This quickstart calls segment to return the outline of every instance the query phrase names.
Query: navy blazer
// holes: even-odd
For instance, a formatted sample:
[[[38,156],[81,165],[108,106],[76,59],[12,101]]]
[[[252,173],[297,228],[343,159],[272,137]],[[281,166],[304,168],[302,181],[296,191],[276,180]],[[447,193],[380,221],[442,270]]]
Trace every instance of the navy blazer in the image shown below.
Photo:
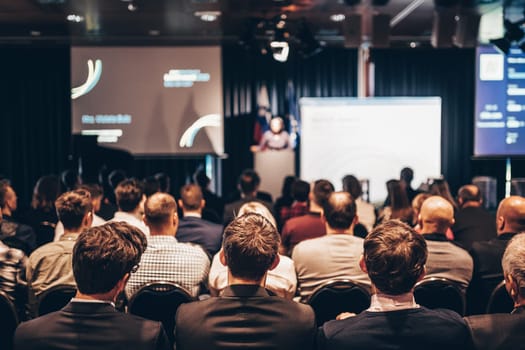
[[[176,235],[176,239],[180,242],[187,242],[201,245],[210,255],[212,257],[221,249],[222,240],[223,226],[197,217],[186,216],[180,219],[178,229]]]

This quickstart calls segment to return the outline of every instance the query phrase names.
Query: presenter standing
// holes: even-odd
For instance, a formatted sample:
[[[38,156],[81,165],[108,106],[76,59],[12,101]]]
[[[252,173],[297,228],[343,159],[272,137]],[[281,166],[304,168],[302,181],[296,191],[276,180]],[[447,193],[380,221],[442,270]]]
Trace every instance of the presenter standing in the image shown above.
[[[270,122],[270,129],[264,133],[259,146],[255,146],[251,149],[254,151],[277,150],[292,149],[292,145],[289,134],[284,128],[284,120],[280,117],[274,117]]]

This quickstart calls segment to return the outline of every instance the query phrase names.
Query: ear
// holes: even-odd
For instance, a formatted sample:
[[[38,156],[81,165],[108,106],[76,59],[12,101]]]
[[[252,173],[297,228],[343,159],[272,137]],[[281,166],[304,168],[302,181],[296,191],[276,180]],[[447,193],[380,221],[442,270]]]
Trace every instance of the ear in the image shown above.
[[[91,227],[93,219],[93,211],[89,211],[84,217],[82,221],[82,225],[85,227]]]
[[[361,269],[364,273],[368,274],[368,273],[364,257],[364,255],[362,254],[359,261],[359,265]]]
[[[417,283],[424,279],[424,278],[426,275],[426,266],[424,266],[422,271],[416,282]]]
[[[421,229],[423,227],[422,223],[423,224],[422,218],[420,213],[419,215],[418,213],[417,222],[417,223]]]
[[[219,252],[219,259],[222,265],[227,266],[227,262],[225,257],[223,249],[221,247],[221,250]]]
[[[353,227],[354,226],[358,224],[359,222],[359,218],[357,214],[356,213],[352,222]]]
[[[177,202],[179,208],[183,208],[183,203],[181,199],[180,198]]]
[[[142,214],[142,220],[144,223],[145,224],[148,226],[149,226],[149,223],[145,214]]]
[[[505,274],[504,276],[505,284],[507,291],[511,297],[513,301],[517,302],[516,301],[519,295],[519,288],[515,279],[509,274]]]
[[[452,218],[449,223],[451,227],[452,226],[453,226],[455,222],[455,220],[456,219]]]
[[[203,209],[205,207],[206,203],[207,202],[203,199],[201,200],[200,209]]]
[[[279,254],[277,254],[272,264],[269,269],[270,270],[271,270],[275,269],[278,265],[280,261],[280,257]]]
[[[502,233],[505,226],[505,218],[502,216],[498,216],[496,220],[496,222],[497,230]]]
[[[179,230],[178,229],[179,220],[177,211],[175,210],[173,214],[172,222],[174,227],[175,227],[175,231]]]

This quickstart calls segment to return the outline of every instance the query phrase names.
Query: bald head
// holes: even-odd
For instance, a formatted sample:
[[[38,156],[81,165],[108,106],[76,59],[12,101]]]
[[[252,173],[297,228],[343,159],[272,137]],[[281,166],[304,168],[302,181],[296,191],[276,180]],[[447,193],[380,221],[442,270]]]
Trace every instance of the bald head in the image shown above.
[[[422,233],[440,233],[445,234],[448,228],[454,224],[454,210],[451,204],[445,199],[439,196],[431,196],[423,202],[419,216],[419,225],[420,223]]]
[[[458,203],[460,207],[473,206],[480,206],[482,202],[482,198],[480,189],[475,185],[469,184],[461,187],[458,191],[457,198],[458,196]]]
[[[343,230],[346,231],[351,229],[356,216],[356,208],[355,201],[348,192],[332,192],[328,197],[324,206],[323,215],[327,224],[327,232],[339,230]]]
[[[150,229],[151,235],[174,235],[178,226],[177,207],[175,200],[171,195],[164,193],[155,193],[146,200],[144,207],[144,220],[146,224]]]
[[[509,232],[520,232],[525,230],[525,198],[518,196],[511,196],[504,199],[500,202],[497,213],[497,228],[498,234]]]

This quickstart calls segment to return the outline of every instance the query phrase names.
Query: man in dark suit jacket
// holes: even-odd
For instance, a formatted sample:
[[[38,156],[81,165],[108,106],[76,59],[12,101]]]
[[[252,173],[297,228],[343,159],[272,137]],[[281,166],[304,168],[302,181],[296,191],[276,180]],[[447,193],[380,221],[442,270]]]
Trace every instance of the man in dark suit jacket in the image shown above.
[[[182,209],[183,214],[183,218],[179,220],[176,236],[179,242],[189,242],[197,244],[203,247],[212,258],[220,249],[222,240],[222,233],[223,229],[222,225],[216,224],[206,220],[202,219],[202,211],[205,205],[201,189],[198,185],[193,184],[189,184],[182,187],[180,194],[181,199],[178,200],[179,205]]]
[[[78,289],[76,296],[61,310],[21,324],[16,331],[14,339],[15,349],[31,350],[36,349],[121,349],[167,350],[170,346],[161,323],[115,311],[114,303],[119,293],[123,291],[130,274],[137,268],[146,245],[146,238],[140,230],[124,222],[113,222],[88,229],[79,235],[73,251],[73,270]]]
[[[317,345],[319,350],[368,349],[432,349],[441,350],[464,349],[469,342],[468,329],[459,315],[450,310],[432,310],[416,305],[413,294],[414,285],[424,277],[427,252],[426,240],[409,226],[397,220],[391,220],[377,227],[365,238],[363,255],[360,262],[361,269],[368,274],[375,292],[372,296],[370,308],[356,316],[350,317],[340,315],[339,318],[346,318],[327,322],[319,330]]]
[[[515,308],[511,314],[497,314],[472,316],[465,318],[470,329],[474,347],[476,350],[517,349],[525,349],[525,293],[523,286],[525,283],[525,234],[519,234],[514,237],[508,245],[503,256],[502,261],[503,272],[505,280],[506,288],[514,302]]]
[[[219,297],[182,305],[177,311],[175,335],[177,350],[194,349],[231,349],[235,348],[252,349],[261,349],[304,350],[313,349],[315,333],[315,320],[313,310],[308,306],[278,297],[270,297],[264,288],[267,271],[276,267],[279,262],[278,248],[280,239],[277,230],[269,221],[259,214],[252,213],[236,218],[224,231],[223,248],[219,254],[221,262],[228,267],[228,286]]]
[[[489,297],[492,291],[503,279],[503,275],[501,265],[501,260],[506,247],[511,238],[518,232],[525,231],[525,198],[518,196],[511,196],[502,200],[499,205],[496,216],[496,221],[497,237],[488,241],[480,242],[474,242],[470,251],[474,264],[473,278],[470,285],[467,293],[467,297],[469,314],[477,314],[484,313]]]

